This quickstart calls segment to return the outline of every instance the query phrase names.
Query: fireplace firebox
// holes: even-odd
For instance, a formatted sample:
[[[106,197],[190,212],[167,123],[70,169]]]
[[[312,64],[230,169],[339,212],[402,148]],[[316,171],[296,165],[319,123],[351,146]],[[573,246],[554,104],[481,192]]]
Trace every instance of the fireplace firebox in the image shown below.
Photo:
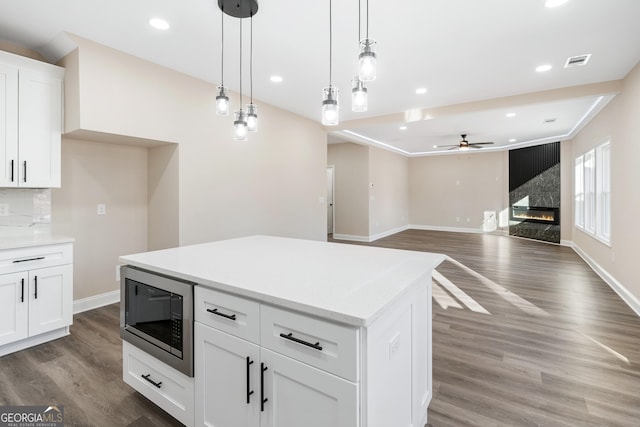
[[[527,222],[540,223],[552,225],[559,225],[559,208],[549,207],[526,206],[512,205],[510,213],[510,221]]]

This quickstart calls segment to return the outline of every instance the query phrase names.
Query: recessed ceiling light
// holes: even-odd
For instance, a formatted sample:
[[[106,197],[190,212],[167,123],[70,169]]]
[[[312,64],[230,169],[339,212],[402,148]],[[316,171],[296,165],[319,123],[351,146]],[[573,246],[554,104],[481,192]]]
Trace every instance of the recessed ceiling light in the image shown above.
[[[283,80],[284,79],[280,76],[274,75],[270,77],[270,81],[276,83],[281,83]]]
[[[168,22],[163,19],[159,18],[152,18],[149,20],[149,24],[153,27],[160,30],[166,30],[170,28],[170,26]]]
[[[400,128],[398,129],[403,130],[407,130],[407,126],[400,126]]]
[[[512,138],[508,140],[510,141],[508,142],[512,143],[517,141],[517,139],[513,138]]]
[[[552,8],[560,6],[566,3],[569,0],[546,0],[545,5],[548,8]]]
[[[433,148],[438,148],[438,146],[437,145],[433,145]]]
[[[416,94],[423,94],[427,93],[427,88],[421,87],[423,88],[420,88],[416,89]]]
[[[536,68],[536,72],[546,72],[552,69],[552,66],[548,64],[543,65],[539,66]]]
[[[507,118],[511,118],[516,116],[516,113],[510,112],[511,113],[507,113],[506,116]]]

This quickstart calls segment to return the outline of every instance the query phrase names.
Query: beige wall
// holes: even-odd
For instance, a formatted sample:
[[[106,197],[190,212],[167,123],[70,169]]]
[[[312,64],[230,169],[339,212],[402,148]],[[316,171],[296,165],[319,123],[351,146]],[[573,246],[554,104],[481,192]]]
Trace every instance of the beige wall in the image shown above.
[[[260,233],[321,240],[326,239],[326,205],[319,200],[326,195],[326,132],[320,124],[259,102],[260,114],[259,132],[250,135],[248,142],[237,142],[232,139],[232,117],[215,116],[215,85],[182,74],[85,40],[73,37],[78,44],[78,75],[75,84],[79,87],[78,108],[67,108],[80,117],[66,117],[67,133],[80,130],[179,143],[177,160],[178,182],[176,187],[164,186],[174,194],[162,196],[165,204],[170,200],[177,200],[177,213],[155,218],[156,210],[150,210],[150,227],[155,230],[165,227],[171,230],[177,225],[180,245]],[[173,233],[152,244],[163,246],[175,240]],[[150,172],[156,178],[159,173],[152,164]],[[232,106],[239,104],[232,93]]]
[[[407,157],[378,148],[369,146],[369,236],[373,238],[407,227],[409,218],[409,161]]]
[[[368,240],[369,234],[369,147],[350,143],[342,143],[340,144],[329,144],[327,148],[327,163],[335,167],[334,172],[334,215],[335,219],[334,228],[335,235],[340,235]]]
[[[119,286],[116,281],[115,270],[120,255],[144,251],[147,247],[147,149],[143,148],[74,140],[63,137],[62,148],[62,186],[58,189],[52,189],[52,229],[54,233],[74,237],[74,301],[116,290]],[[100,202],[106,204],[106,215],[97,215],[97,206]]]
[[[560,162],[561,186],[560,221],[561,243],[566,244],[572,240],[573,220],[573,176],[574,160],[572,154],[572,141],[562,141],[560,147]]]
[[[504,179],[508,170],[508,157],[502,152],[485,152],[435,156],[415,157],[409,159],[409,223],[414,226],[442,228],[468,229],[478,231],[482,229],[484,211],[495,211],[498,215],[506,206]]]
[[[624,80],[622,93],[612,100],[574,139],[572,145],[572,158],[576,157],[611,138],[611,208],[612,212],[611,233],[611,245],[606,245],[574,227],[572,238],[576,246],[583,251],[623,286],[635,296],[636,301],[640,301],[640,283],[635,266],[640,238],[640,229],[637,225],[640,214],[640,194],[637,187],[640,182],[640,145],[638,139],[640,132],[640,65],[637,65]]]
[[[149,212],[148,219],[148,250],[156,250],[179,246],[179,144],[169,144],[157,147],[148,148],[148,208]]]

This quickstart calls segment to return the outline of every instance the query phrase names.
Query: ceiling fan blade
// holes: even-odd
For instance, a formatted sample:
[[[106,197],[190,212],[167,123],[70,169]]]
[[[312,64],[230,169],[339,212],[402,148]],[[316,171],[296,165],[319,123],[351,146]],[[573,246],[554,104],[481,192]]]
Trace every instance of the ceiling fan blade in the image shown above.
[[[459,144],[452,144],[450,145],[440,145],[433,147],[436,148],[453,147],[459,147]]]
[[[456,145],[457,146],[453,146],[447,150],[459,149],[458,148],[460,147]]]
[[[484,147],[478,146],[474,146],[474,144],[469,144],[469,148],[476,149],[480,149]]]
[[[469,145],[485,145],[494,144],[494,142],[480,142],[476,143],[469,143]]]

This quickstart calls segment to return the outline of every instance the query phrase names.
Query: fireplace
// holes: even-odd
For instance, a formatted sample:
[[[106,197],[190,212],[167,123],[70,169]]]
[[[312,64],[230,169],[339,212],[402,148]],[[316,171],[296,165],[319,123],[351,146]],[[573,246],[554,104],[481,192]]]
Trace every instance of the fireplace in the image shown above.
[[[539,223],[553,225],[559,225],[559,208],[549,207],[524,206],[512,205],[510,213],[510,221]]]

